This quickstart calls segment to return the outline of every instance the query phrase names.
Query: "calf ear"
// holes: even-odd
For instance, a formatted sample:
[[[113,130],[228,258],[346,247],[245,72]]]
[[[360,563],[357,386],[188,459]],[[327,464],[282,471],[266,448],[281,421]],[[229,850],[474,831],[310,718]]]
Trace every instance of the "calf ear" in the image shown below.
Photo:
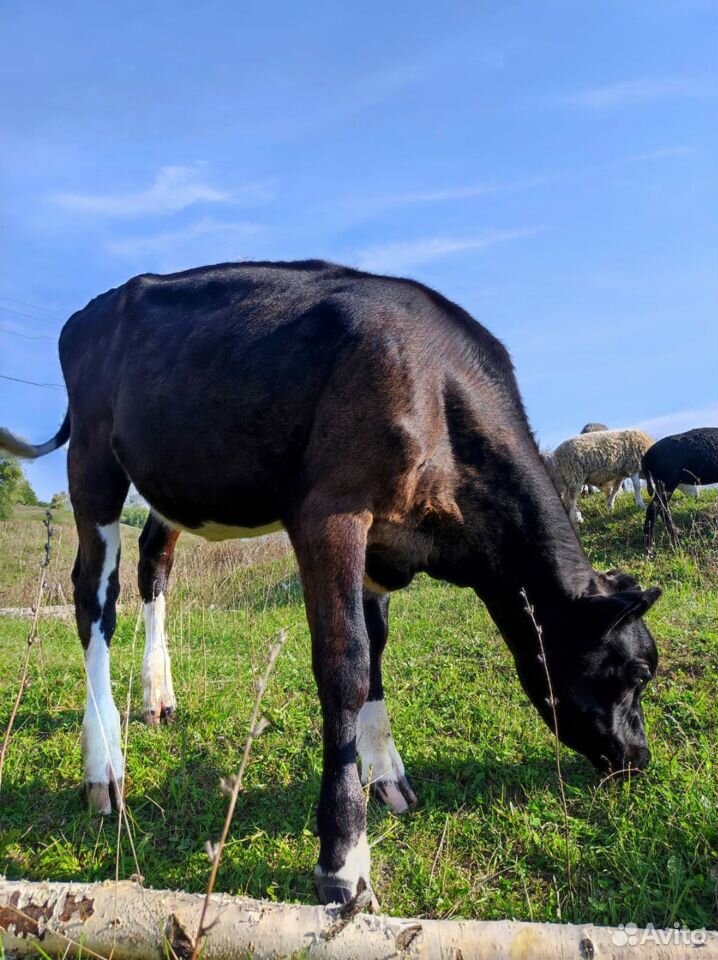
[[[633,590],[635,589],[640,590],[640,585],[637,579],[631,575],[615,568],[608,571],[603,575],[613,589],[619,591]]]
[[[634,589],[620,591],[611,595],[587,597],[585,601],[598,628],[602,635],[614,629],[624,622],[636,619],[644,615],[660,596],[662,591],[657,586],[646,590]]]

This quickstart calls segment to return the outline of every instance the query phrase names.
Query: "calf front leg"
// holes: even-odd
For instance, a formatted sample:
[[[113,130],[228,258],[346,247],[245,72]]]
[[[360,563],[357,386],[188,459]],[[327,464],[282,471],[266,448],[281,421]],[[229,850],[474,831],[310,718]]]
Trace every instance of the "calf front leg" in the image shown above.
[[[369,686],[369,643],[362,605],[362,585],[367,531],[371,521],[370,513],[334,513],[327,507],[315,504],[305,509],[299,519],[288,527],[297,555],[304,590],[307,615],[312,636],[312,662],[322,708],[323,726],[323,769],[317,816],[320,849],[314,880],[322,903],[347,902],[370,885],[370,856],[366,833],[366,800],[357,771],[356,750],[357,717],[366,699]]]
[[[361,769],[361,782],[365,785],[370,784],[374,795],[397,813],[402,813],[418,801],[406,777],[403,763],[393,741],[388,713],[385,705],[381,666],[381,659],[388,635],[388,617],[389,595],[365,591],[364,600],[364,612],[370,645],[370,678],[368,699],[361,709],[357,723],[357,748]]]

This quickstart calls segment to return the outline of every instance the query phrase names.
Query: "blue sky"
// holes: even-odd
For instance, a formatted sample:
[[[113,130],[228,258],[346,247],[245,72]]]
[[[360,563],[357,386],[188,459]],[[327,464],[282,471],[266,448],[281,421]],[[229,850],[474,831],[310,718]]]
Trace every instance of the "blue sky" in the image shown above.
[[[617,427],[642,424],[657,436],[718,421],[715,268],[718,243],[718,10],[715,2],[672,0],[468,3],[229,2],[24,3],[6,0],[0,13],[3,149],[0,161],[3,217],[0,238],[0,375],[61,384],[55,339],[65,318],[95,295],[143,271],[163,272],[231,259],[324,257],[364,268],[418,278],[460,303],[509,346],[532,423],[543,445],[553,445],[592,419]],[[66,409],[63,391],[0,380],[0,422],[39,442],[53,434]],[[66,487],[65,456],[58,452],[28,468],[28,476],[43,497]]]

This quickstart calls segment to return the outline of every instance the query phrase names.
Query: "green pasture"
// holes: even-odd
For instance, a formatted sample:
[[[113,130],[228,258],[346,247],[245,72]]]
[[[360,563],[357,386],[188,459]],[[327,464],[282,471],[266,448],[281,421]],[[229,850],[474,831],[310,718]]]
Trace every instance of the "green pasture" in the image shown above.
[[[421,577],[393,599],[384,679],[395,740],[420,801],[417,809],[399,818],[370,800],[367,814],[375,890],[382,908],[396,915],[551,920],[715,927],[718,859],[718,682],[717,497],[709,491],[697,502],[676,494],[673,511],[683,538],[674,552],[661,531],[656,560],[645,559],[641,542],[642,516],[625,494],[610,517],[597,496],[584,501],[583,542],[597,568],[622,567],[665,593],[647,617],[660,649],[659,673],[644,699],[653,764],[644,776],[602,784],[581,756],[561,750],[569,823],[560,804],[553,739],[519,687],[510,654],[475,595]],[[168,605],[172,656],[179,711],[175,725],[152,731],[141,723],[142,630],[136,630],[139,603],[129,582],[112,649],[115,698],[121,713],[129,717],[127,805],[130,831],[115,819],[92,816],[80,804],[80,734],[85,694],[81,649],[71,620],[43,619],[8,750],[0,796],[0,872],[11,878],[96,880],[141,874],[149,886],[203,890],[210,872],[204,842],[218,838],[227,805],[219,780],[237,770],[245,741],[256,679],[277,631],[286,627],[288,636],[261,708],[270,726],[255,742],[216,889],[270,899],[314,902],[311,876],[318,849],[313,829],[321,760],[320,713],[310,666],[309,637],[293,558],[281,548],[248,562],[229,551],[214,565],[193,563],[195,542],[185,536]],[[24,516],[0,527],[0,581],[6,589],[4,606],[22,605],[31,595],[44,535],[38,512],[28,508]],[[4,729],[20,681],[29,622],[0,616],[0,730]],[[70,569],[73,532],[63,523],[59,554]],[[123,537],[126,564],[132,559],[137,531],[128,528]]]

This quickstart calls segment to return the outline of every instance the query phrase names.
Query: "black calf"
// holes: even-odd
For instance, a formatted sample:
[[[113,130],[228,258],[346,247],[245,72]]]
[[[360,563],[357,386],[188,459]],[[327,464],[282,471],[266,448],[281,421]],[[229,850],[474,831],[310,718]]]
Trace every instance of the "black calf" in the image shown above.
[[[406,586],[417,572],[473,589],[486,605],[512,651],[519,676],[533,704],[561,739],[603,769],[641,768],[649,761],[639,694],[656,669],[657,651],[642,618],[660,591],[642,590],[634,580],[599,574],[588,562],[541,459],[524,411],[509,355],[501,343],[457,305],[413,281],[379,277],[316,261],[289,264],[226,264],[167,276],[140,276],[94,300],[70,319],[61,333],[60,356],[69,398],[70,414],[54,439],[36,447],[0,429],[0,448],[32,459],[56,449],[70,437],[70,490],[80,538],[75,597],[89,683],[83,731],[84,775],[91,807],[106,814],[123,781],[120,727],[110,682],[109,651],[117,586],[120,511],[131,479],[155,514],[143,533],[140,584],[146,610],[145,710],[154,723],[174,705],[164,614],[164,591],[179,528],[213,540],[286,528],[297,555],[312,640],[312,659],[323,716],[324,765],[318,809],[319,853],[316,882],[323,900],[347,900],[371,882],[363,784],[370,782],[397,813],[413,801],[383,703],[380,664],[387,628],[387,592]],[[543,630],[545,664],[539,662],[536,633],[521,599],[527,592]],[[546,667],[551,677],[555,709],[547,709]]]

